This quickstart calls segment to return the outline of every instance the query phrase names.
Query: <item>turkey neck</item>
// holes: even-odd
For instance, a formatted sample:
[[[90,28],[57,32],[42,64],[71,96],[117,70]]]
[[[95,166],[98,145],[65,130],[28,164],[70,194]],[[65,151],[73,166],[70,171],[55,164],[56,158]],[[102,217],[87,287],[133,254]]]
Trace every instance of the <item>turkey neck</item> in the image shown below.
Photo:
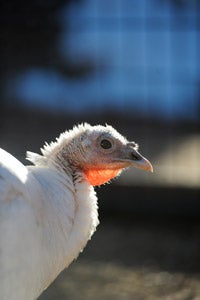
[[[95,230],[98,224],[97,201],[96,195],[92,186],[89,185],[83,178],[80,172],[70,175],[66,174],[71,171],[66,172],[58,170],[56,173],[54,168],[34,167],[29,167],[29,169],[39,183],[43,191],[42,200],[42,205],[40,231],[40,238],[39,242],[40,246],[40,257],[39,261],[42,265],[37,267],[41,272],[41,276],[43,277],[41,289],[45,286],[47,286],[56,278],[58,274],[74,260],[83,249]],[[41,271],[41,266],[44,266],[45,261],[45,269]]]

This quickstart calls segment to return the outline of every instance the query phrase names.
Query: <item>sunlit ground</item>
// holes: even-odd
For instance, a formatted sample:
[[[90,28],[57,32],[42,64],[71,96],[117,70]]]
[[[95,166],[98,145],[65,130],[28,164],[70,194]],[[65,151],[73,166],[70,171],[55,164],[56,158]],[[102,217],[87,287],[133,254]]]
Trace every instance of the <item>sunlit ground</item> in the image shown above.
[[[136,221],[103,220],[95,235],[79,258],[68,269],[64,271],[52,285],[40,298],[40,300],[57,299],[62,300],[66,299],[71,300],[146,300],[156,300],[160,299],[169,300],[173,299],[182,300],[196,300],[200,299],[200,246],[199,238],[200,234],[200,225],[188,223],[181,224],[177,222],[154,221],[144,222]]]

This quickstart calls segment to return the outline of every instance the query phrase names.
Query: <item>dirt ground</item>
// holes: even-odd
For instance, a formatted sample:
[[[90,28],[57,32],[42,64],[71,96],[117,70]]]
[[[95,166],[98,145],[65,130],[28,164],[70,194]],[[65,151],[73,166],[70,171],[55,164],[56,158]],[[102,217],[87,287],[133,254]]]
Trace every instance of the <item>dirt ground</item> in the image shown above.
[[[108,300],[156,300],[160,299],[167,300],[200,300],[200,222],[189,219],[173,220],[165,219],[161,220],[155,219],[148,220],[134,219],[124,219],[119,218],[106,218],[102,220],[97,231],[83,252],[75,262],[57,278],[57,279],[43,294],[39,299],[42,300]]]

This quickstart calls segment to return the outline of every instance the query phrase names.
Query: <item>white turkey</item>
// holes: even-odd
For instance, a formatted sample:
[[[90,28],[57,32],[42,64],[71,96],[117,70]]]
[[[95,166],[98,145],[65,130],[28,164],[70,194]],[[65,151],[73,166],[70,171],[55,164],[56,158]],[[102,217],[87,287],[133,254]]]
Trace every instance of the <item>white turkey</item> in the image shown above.
[[[46,289],[62,270],[68,266],[78,255],[94,232],[98,224],[97,201],[93,186],[100,185],[115,177],[125,168],[131,166],[142,169],[152,171],[152,164],[139,153],[137,143],[129,142],[114,129],[110,126],[92,126],[88,124],[82,124],[69,131],[64,132],[56,141],[45,145],[41,151],[42,155],[28,152],[27,159],[32,162],[35,166],[25,166],[10,154],[1,149],[0,154],[0,300],[34,300]]]

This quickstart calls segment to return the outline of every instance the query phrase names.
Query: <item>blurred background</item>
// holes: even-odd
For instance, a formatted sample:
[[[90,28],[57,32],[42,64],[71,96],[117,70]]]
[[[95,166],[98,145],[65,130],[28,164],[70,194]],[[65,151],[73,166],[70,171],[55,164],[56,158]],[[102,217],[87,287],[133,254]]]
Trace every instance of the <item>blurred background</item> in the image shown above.
[[[100,226],[92,239],[82,254],[52,285],[39,299],[44,300],[53,299],[94,300],[191,299],[200,300],[200,199],[199,195],[200,181],[200,163],[199,159],[200,147],[199,125],[200,103],[200,1],[196,0],[42,0],[2,0],[0,12],[0,55],[1,59],[0,78],[1,93],[0,118],[0,146],[11,153],[26,164],[25,156],[26,150],[38,152],[43,143],[52,141],[62,132],[81,122],[108,124],[112,125],[130,140],[134,140],[140,144],[141,153],[151,161],[154,167],[154,174],[148,174],[136,169],[127,171],[110,185],[97,188],[99,200]]]

